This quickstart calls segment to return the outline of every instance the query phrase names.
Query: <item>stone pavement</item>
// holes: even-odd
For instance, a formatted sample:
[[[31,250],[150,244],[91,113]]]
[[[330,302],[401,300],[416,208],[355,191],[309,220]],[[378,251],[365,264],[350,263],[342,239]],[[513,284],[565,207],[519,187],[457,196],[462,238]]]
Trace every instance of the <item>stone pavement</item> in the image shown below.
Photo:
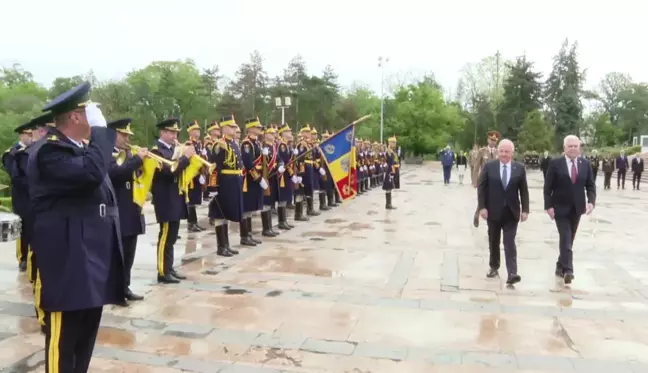
[[[553,271],[557,253],[557,232],[542,210],[541,173],[530,171],[532,210],[529,221],[520,225],[518,236],[519,268],[523,281],[511,290],[499,279],[485,279],[488,257],[485,223],[476,230],[471,223],[476,191],[469,185],[443,185],[440,171],[433,166],[406,166],[402,189],[394,195],[395,211],[385,211],[382,191],[375,190],[273,239],[266,239],[262,247],[241,250],[241,255],[231,258],[216,257],[214,233],[187,234],[183,226],[176,253],[189,279],[176,286],[155,285],[155,247],[157,224],[151,224],[139,243],[133,287],[147,299],[128,308],[106,307],[91,372],[216,372],[227,373],[332,372],[356,373],[501,372],[648,372],[648,264],[643,229],[648,226],[647,197],[644,191],[600,191],[599,202],[594,214],[583,218],[575,246],[575,280],[570,289],[555,281]],[[0,261],[0,372],[43,372],[43,342],[31,309],[31,291],[25,277],[15,270],[13,245],[3,244],[6,254]],[[147,211],[148,222],[155,221]]]

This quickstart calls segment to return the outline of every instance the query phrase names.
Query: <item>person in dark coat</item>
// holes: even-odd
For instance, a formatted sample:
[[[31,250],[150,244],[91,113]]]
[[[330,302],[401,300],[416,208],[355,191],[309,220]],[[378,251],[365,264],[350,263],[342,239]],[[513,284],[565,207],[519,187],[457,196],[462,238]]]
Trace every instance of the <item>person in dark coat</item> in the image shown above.
[[[189,164],[189,159],[196,153],[193,146],[183,146],[183,154],[178,156],[178,159],[173,160],[177,144],[177,136],[180,131],[177,119],[168,119],[160,122],[156,125],[159,131],[159,137],[156,144],[151,149],[152,153],[166,159],[178,163],[174,168],[164,164],[154,175],[151,191],[156,218],[160,228],[157,246],[157,260],[158,274],[157,279],[159,283],[176,283],[187,278],[173,267],[174,257],[174,246],[177,239],[181,220],[187,219],[186,196],[180,192],[179,179],[183,172]]]
[[[135,203],[133,192],[137,185],[137,178],[142,172],[143,161],[149,151],[145,148],[139,148],[134,154],[128,145],[130,137],[133,133],[131,129],[131,118],[126,118],[110,122],[107,126],[117,132],[116,142],[109,170],[109,175],[115,191],[120,218],[121,240],[124,254],[125,290],[125,301],[120,305],[128,306],[126,300],[131,301],[143,300],[143,297],[132,292],[130,288],[131,280],[131,272],[135,257],[138,236],[145,233],[145,222],[142,207]],[[118,164],[117,158],[122,152],[126,155],[123,163]]]
[[[611,178],[615,168],[615,160],[612,156],[608,155],[603,157],[602,166],[602,170],[604,174],[604,190],[609,190],[611,187]]]
[[[625,190],[625,179],[627,171],[629,164],[628,159],[623,149],[618,156],[615,161],[615,168],[617,171],[617,189],[621,188]]]
[[[552,158],[549,156],[549,152],[547,151],[545,151],[543,157],[540,162],[540,168],[543,174],[543,178],[546,177],[547,169],[548,171],[549,164]]]
[[[235,133],[238,126],[232,114],[221,119],[220,128],[223,134],[222,138],[216,141],[210,153],[209,162],[215,164],[217,173],[210,187],[210,199],[208,217],[214,222],[217,242],[217,255],[228,257],[240,253],[229,245],[229,237],[228,222],[239,222],[243,221],[242,167],[241,154],[237,144],[234,139]]]
[[[275,143],[275,138],[277,131],[274,127],[269,127],[263,132],[262,153],[262,175],[265,174],[267,185],[263,192],[263,206],[261,214],[262,226],[262,235],[266,237],[275,237],[280,234],[273,229],[272,216],[272,209],[278,201],[279,193],[279,185],[277,177],[278,159],[278,152]]]
[[[600,161],[597,150],[595,149],[594,148],[591,155],[587,158],[589,161],[592,167],[593,175],[594,182],[596,182],[598,171],[600,165]]]
[[[33,230],[39,234],[33,235],[31,245],[36,257],[36,296],[44,312],[45,336],[45,372],[87,372],[96,340],[104,305],[121,303],[124,298],[124,273],[117,200],[108,172],[116,135],[114,130],[106,128],[106,122],[97,106],[88,100],[90,83],[84,82],[54,99],[43,109],[55,116],[56,128],[51,128],[46,136],[35,144],[29,155],[28,174],[31,212],[33,219]]]
[[[277,170],[278,174],[279,190],[277,211],[279,220],[278,224],[278,228],[284,230],[288,230],[295,227],[287,222],[287,205],[292,202],[295,186],[299,184],[299,180],[296,171],[294,158],[296,149],[293,149],[291,145],[293,139],[290,127],[286,124],[277,131],[280,137],[278,149],[278,159],[279,165]]]
[[[394,178],[397,174],[400,164],[396,146],[397,145],[397,141],[395,136],[391,136],[388,140],[389,145],[387,149],[386,155],[387,163],[387,174],[383,181],[383,185],[382,188],[385,192],[386,203],[385,206],[386,209],[390,210],[395,208],[392,203],[392,190],[395,189]]]
[[[199,172],[193,179],[189,186],[187,207],[188,211],[187,224],[187,228],[189,232],[200,232],[206,230],[198,224],[197,210],[197,206],[200,206],[202,202],[202,190],[206,180],[203,172]],[[197,121],[194,121],[188,125],[187,130],[189,136],[189,140],[187,144],[194,147],[196,156],[201,157],[205,157],[206,152],[203,152],[203,145],[201,138],[200,126]]]
[[[639,190],[640,186],[641,176],[644,170],[644,159],[638,156],[635,156],[632,161],[631,167],[633,174],[633,178],[632,182],[633,186],[633,190]]]
[[[241,154],[244,171],[242,192],[243,190],[243,218],[240,223],[240,244],[246,246],[255,246],[262,243],[260,240],[256,239],[252,236],[252,216],[254,212],[262,210],[263,206],[263,191],[268,188],[268,181],[262,177],[262,149],[259,137],[262,130],[262,125],[257,117],[246,120],[247,137],[241,141]]]

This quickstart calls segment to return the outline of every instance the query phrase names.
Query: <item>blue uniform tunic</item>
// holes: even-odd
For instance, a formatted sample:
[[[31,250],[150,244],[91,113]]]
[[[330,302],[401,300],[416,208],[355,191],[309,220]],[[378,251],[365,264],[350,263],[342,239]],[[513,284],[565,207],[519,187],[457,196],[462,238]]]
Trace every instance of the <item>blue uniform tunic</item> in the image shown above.
[[[304,192],[308,197],[313,193],[314,189],[313,184],[314,175],[313,168],[313,156],[310,145],[304,141],[301,141],[297,146],[298,153],[297,157],[301,159],[299,163],[298,176],[302,178],[301,182],[303,186]]]
[[[155,173],[151,190],[153,203],[156,217],[158,223],[169,222],[174,222],[186,219],[188,213],[185,200],[185,196],[181,193],[178,185],[179,177],[184,169],[188,166],[189,161],[185,156],[181,156],[178,161],[178,165],[176,169],[172,171],[169,166],[165,165]],[[158,144],[151,149],[151,152],[171,161],[174,151],[174,147],[170,148],[158,140]]]
[[[124,298],[123,256],[120,238],[119,219],[114,191],[108,173],[116,135],[113,129],[93,127],[88,148],[79,147],[55,129],[50,129],[44,140],[36,142],[28,160],[28,176],[30,188],[30,199],[34,222],[33,229],[40,234],[33,236],[31,245],[35,253],[38,272],[36,296],[40,299],[40,305],[46,311],[67,311],[88,309],[121,302]]]
[[[292,202],[293,198],[294,185],[292,178],[295,174],[295,164],[293,163],[294,156],[293,151],[291,146],[284,142],[280,142],[278,148],[278,153],[277,158],[279,166],[283,166],[285,168],[285,172],[278,175],[279,192],[278,199],[279,202]]]
[[[191,206],[201,205],[203,194],[202,189],[202,185],[200,182],[200,178],[203,173],[201,172],[193,178],[192,182],[190,186],[188,194],[188,198],[189,202],[187,204]],[[200,141],[192,141],[191,144],[194,148],[196,152],[196,156],[202,157],[202,151],[203,147]]]
[[[398,170],[398,156],[394,150],[388,149],[386,155],[386,161],[387,165],[386,170],[386,176],[383,181],[383,185],[382,189],[386,191],[390,191],[395,189],[395,178],[397,174]]]
[[[210,202],[208,216],[212,219],[224,219],[235,222],[241,221],[243,217],[242,169],[242,163],[240,159],[240,152],[236,143],[230,139],[221,139],[215,144],[208,160],[216,165],[217,176],[215,189],[211,189],[219,194]]]
[[[262,167],[261,163],[262,155],[262,150],[257,140],[246,137],[241,143],[241,157],[245,172],[243,183],[243,211],[246,213],[262,210],[263,206],[263,189],[260,184]]]
[[[266,206],[274,206],[279,198],[278,167],[278,163],[279,161],[276,147],[271,143],[264,142],[261,149],[266,149],[268,155],[262,155],[263,159],[263,168],[265,168],[268,176],[268,188],[263,193],[263,204]]]
[[[145,233],[145,223],[143,214],[140,206],[133,202],[133,189],[135,185],[134,181],[135,177],[141,175],[141,169],[143,162],[141,158],[133,155],[129,150],[126,159],[122,165],[117,165],[116,160],[112,159],[109,171],[109,175],[114,188],[117,199],[120,216],[120,227],[122,237],[136,236]]]

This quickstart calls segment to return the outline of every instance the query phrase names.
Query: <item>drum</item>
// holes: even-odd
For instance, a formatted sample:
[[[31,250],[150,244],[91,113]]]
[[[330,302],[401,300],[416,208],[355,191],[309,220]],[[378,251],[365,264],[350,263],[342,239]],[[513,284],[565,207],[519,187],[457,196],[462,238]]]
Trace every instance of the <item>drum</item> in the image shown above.
[[[21,230],[21,220],[19,216],[12,213],[0,212],[0,242],[9,242],[18,240],[20,238]]]

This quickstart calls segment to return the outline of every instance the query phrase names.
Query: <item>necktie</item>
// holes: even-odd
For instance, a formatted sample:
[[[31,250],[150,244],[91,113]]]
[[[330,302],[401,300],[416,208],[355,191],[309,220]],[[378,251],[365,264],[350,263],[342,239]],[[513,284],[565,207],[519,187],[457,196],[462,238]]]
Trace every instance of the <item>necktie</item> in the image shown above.
[[[507,169],[507,165],[505,164],[504,163],[501,178],[502,182],[502,186],[506,189],[508,181]]]
[[[573,184],[576,184],[578,174],[577,173],[577,169],[576,164],[574,160],[572,160],[571,175],[571,180]]]

